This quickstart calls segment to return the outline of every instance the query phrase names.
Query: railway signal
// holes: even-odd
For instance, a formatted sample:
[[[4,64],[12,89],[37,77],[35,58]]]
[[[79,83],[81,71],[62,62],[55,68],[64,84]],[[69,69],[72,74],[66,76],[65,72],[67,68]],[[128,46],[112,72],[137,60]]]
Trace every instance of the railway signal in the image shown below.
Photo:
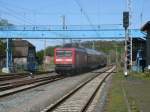
[[[126,30],[129,26],[129,13],[130,12],[126,11],[124,12],[123,13],[123,26]]]

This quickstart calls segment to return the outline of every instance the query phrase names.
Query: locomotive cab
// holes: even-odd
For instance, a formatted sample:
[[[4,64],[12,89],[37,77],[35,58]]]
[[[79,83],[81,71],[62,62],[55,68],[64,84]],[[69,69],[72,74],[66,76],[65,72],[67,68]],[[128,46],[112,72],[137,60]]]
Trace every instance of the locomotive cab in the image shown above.
[[[67,71],[71,71],[74,69],[75,59],[74,61],[75,57],[74,59],[75,51],[74,53],[75,49],[71,48],[56,48],[55,51],[54,56],[55,70],[57,73],[61,73],[61,74],[66,72]]]

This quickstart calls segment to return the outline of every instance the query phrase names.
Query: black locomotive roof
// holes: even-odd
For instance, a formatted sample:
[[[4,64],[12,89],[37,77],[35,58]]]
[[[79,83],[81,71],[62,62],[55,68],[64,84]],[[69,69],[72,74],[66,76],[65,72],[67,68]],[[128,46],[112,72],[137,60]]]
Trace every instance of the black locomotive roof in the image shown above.
[[[73,48],[71,47],[76,48],[84,48],[84,47],[77,43],[70,43],[66,44],[62,47],[67,48]]]
[[[93,54],[100,55],[104,55],[104,53],[96,50],[92,49],[85,48],[85,49],[88,55],[89,54]]]

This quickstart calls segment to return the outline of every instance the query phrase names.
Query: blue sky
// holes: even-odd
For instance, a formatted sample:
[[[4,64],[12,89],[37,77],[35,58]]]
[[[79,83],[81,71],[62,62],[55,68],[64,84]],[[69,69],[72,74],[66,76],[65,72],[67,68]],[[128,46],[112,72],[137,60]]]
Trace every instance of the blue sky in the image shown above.
[[[126,4],[126,0],[0,0],[0,17],[3,18],[7,19],[12,23],[18,25],[26,25],[24,24],[31,25],[39,24],[42,25],[62,25],[62,15],[66,15],[66,24],[69,25],[89,25],[89,22],[87,18],[83,13],[81,10],[83,9],[83,10],[89,18],[93,25],[94,24],[122,24],[122,12],[127,9]],[[132,2],[132,28],[138,28],[142,26],[140,25],[144,23],[150,19],[149,9],[150,5],[150,0],[131,0]],[[44,40],[30,40],[35,46],[36,44],[37,50],[38,50],[42,49],[44,45]],[[62,43],[62,40],[48,40],[47,45],[53,45]],[[141,15],[142,13],[142,17],[141,19]],[[80,6],[78,4],[79,2]]]

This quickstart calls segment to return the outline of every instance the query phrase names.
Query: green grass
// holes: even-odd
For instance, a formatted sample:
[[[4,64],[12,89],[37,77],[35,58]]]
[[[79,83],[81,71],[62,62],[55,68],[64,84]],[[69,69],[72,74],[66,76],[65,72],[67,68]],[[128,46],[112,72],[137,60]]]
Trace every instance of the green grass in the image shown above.
[[[130,106],[131,112],[140,112],[139,109],[136,99],[135,99],[132,97],[128,95],[128,99]]]
[[[112,82],[112,86],[109,92],[107,105],[106,106],[106,112],[127,112],[127,107],[125,102],[124,97],[122,90],[121,82],[123,79],[124,78],[123,75],[119,74],[121,73],[116,73],[118,74],[113,75]]]
[[[130,72],[127,78],[124,77],[122,72],[119,72],[114,75],[113,75],[112,79],[112,83],[111,88],[109,91],[108,97],[108,101],[106,105],[106,112],[127,112],[127,106],[123,92],[123,88],[122,90],[123,87],[126,95],[126,97],[128,102],[131,110],[131,112],[140,112],[140,109],[144,110],[142,111],[150,112],[150,92],[150,73],[148,72],[142,73]]]
[[[124,80],[124,87],[129,101],[130,107],[132,112],[140,112],[141,109],[144,112],[150,112],[150,93],[149,95],[150,91],[150,77],[148,72],[142,73],[131,72],[129,75],[128,79],[126,80]]]
[[[150,80],[150,72],[139,73],[137,72],[133,72],[129,73],[130,78],[141,80]]]

